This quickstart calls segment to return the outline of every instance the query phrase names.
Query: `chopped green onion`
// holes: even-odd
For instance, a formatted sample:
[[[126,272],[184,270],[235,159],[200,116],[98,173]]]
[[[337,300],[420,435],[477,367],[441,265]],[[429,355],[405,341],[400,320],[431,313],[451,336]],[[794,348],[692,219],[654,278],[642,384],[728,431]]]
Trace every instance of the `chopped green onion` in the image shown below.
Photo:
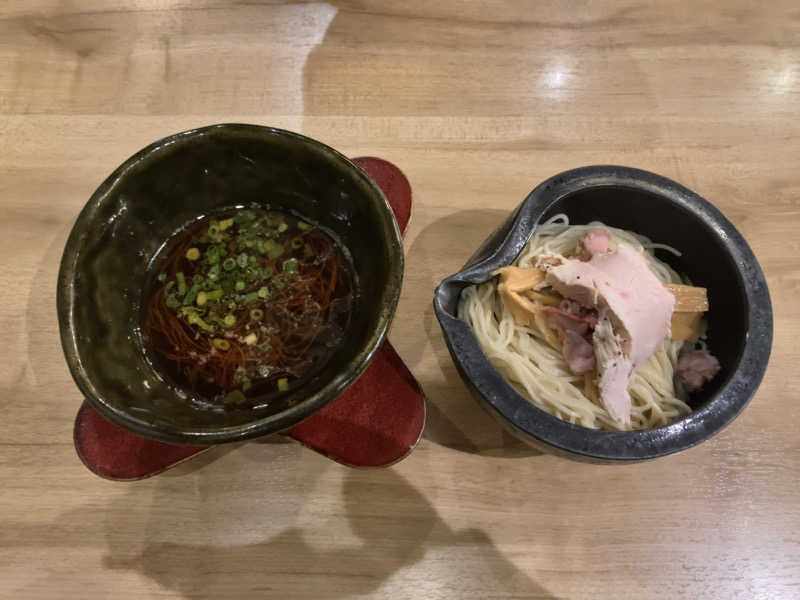
[[[225,259],[223,263],[223,269],[227,271],[229,271],[233,270],[236,266],[236,260],[230,257]]]
[[[282,392],[288,391],[289,387],[288,380],[287,378],[279,378],[277,384],[278,390]]]
[[[258,262],[257,261],[256,257],[251,255],[250,257],[249,255],[248,261],[250,265],[254,265]]]
[[[228,340],[221,338],[215,338],[211,341],[215,348],[220,349],[218,350],[226,351],[230,349],[230,343]]]
[[[228,228],[232,226],[234,222],[233,218],[230,218],[223,220],[218,223],[218,227],[220,231],[223,231]]]
[[[170,281],[165,285],[164,292],[165,294],[169,294],[171,289],[175,286],[175,281]]]
[[[218,279],[220,271],[219,265],[215,264],[209,269],[208,276],[209,279],[214,280]]]
[[[283,233],[281,232],[285,232],[288,228],[288,225],[284,222],[281,222],[278,227],[278,232]]]
[[[296,259],[292,258],[287,260],[283,262],[283,272],[292,274],[297,273],[298,267],[298,263]]]
[[[166,297],[165,302],[168,308],[176,308],[180,306],[180,302],[178,298],[173,294],[170,294]]]
[[[264,378],[268,377],[271,371],[270,367],[262,364],[257,366],[256,370],[259,376],[263,378]]]
[[[196,298],[196,302],[198,306],[202,306],[206,304],[207,300],[207,293],[204,291],[200,291],[197,296]]]
[[[189,312],[187,315],[187,320],[190,325],[197,325],[207,332],[213,332],[214,328],[203,320],[196,312]]]
[[[206,256],[207,260],[210,264],[215,264],[219,262],[220,258],[219,249],[215,246],[210,246],[206,252]]]
[[[255,345],[257,341],[257,335],[252,332],[244,338],[244,342],[248,345]]]
[[[235,290],[237,291],[241,291],[245,289],[246,285],[244,281],[238,280],[235,284]]]
[[[218,223],[216,222],[212,222],[209,226],[208,231],[208,235],[212,237],[216,237],[220,233],[220,229]]]
[[[217,300],[221,298],[223,294],[223,290],[218,288],[212,291],[206,292],[205,291],[205,295],[207,300]]]
[[[239,390],[234,390],[226,394],[222,401],[227,404],[239,404],[246,403],[247,399],[243,392]]]
[[[268,279],[273,275],[274,271],[272,267],[268,266],[261,270],[261,277],[264,279]]]
[[[203,275],[197,274],[195,275],[194,275],[192,279],[192,283],[195,285],[199,285],[203,283],[204,279]]]
[[[282,289],[285,287],[285,283],[281,280],[280,279],[276,279],[273,283],[274,287],[277,289]]]
[[[245,304],[249,304],[258,300],[259,300],[259,296],[258,292],[252,292],[243,296],[243,301]]]
[[[264,314],[262,310],[255,308],[257,309],[252,309],[250,312],[250,316],[251,320],[255,321],[259,321],[263,318]]]
[[[267,298],[269,295],[269,291],[266,286],[263,286],[258,290],[257,295],[261,298]]]
[[[240,268],[244,268],[247,267],[248,261],[248,256],[246,253],[242,253],[237,257],[236,262]]]
[[[311,225],[307,223],[302,221],[298,221],[297,224],[298,229],[302,230],[306,230],[310,229]]]
[[[268,240],[263,243],[264,251],[270,259],[274,260],[283,254],[284,250],[283,246],[277,242],[273,240]]]
[[[194,247],[188,249],[185,255],[186,258],[191,261],[194,261],[200,258],[200,252],[198,248]]]
[[[291,240],[291,245],[293,249],[297,249],[299,248],[303,245],[303,241],[300,237],[296,237]]]
[[[177,292],[179,296],[184,296],[187,290],[185,278],[183,272],[178,271],[176,275],[178,287],[178,291]]]
[[[226,327],[231,327],[236,324],[236,319],[235,315],[232,314],[228,314],[224,317],[223,322]]]
[[[165,273],[161,273],[157,276],[157,280],[160,282],[164,282],[166,279],[166,275]]]
[[[184,298],[183,303],[185,307],[194,303],[198,293],[200,291],[200,287],[198,284],[194,284],[189,290]]]
[[[242,391],[245,392],[253,385],[249,379],[245,379],[242,385]]]

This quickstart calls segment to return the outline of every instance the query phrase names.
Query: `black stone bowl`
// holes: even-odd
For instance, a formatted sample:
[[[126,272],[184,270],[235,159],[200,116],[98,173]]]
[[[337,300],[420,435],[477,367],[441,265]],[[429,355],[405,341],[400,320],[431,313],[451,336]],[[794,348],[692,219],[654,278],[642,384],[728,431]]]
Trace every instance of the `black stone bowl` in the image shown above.
[[[520,439],[540,448],[573,458],[595,461],[632,461],[650,459],[684,450],[714,435],[732,421],[747,404],[760,383],[769,359],[772,336],[772,310],[766,282],[755,256],[739,232],[714,206],[688,189],[664,177],[641,170],[614,166],[590,166],[561,173],[538,185],[499,229],[486,240],[462,271],[445,279],[435,291],[434,308],[455,365],[478,402]],[[538,224],[558,213],[566,213],[574,225],[599,220],[611,226],[635,231],[683,251],[681,259],[659,250],[657,256],[701,286],[707,287],[711,308],[708,314],[710,351],[718,357],[722,369],[713,381],[689,399],[695,412],[671,425],[650,430],[623,432],[600,431],[569,424],[540,410],[513,390],[488,361],[470,327],[456,316],[460,293],[465,287],[488,280],[495,269],[512,263],[529,239]]]
[[[336,397],[363,372],[385,338],[399,297],[403,270],[402,244],[393,214],[380,188],[359,168],[330,147],[303,136],[274,128],[226,123],[171,135],[136,153],[111,174],[93,194],[74,225],[63,254],[58,281],[58,313],[63,350],[76,383],[95,408],[111,420],[139,434],[173,443],[208,444],[241,440],[280,431],[298,423]],[[328,363],[304,384],[263,408],[209,408],[188,398],[192,394],[173,383],[150,363],[141,335],[142,308],[153,259],[174,234],[203,215],[244,204],[291,211],[326,227],[349,249],[360,288],[343,342]]]

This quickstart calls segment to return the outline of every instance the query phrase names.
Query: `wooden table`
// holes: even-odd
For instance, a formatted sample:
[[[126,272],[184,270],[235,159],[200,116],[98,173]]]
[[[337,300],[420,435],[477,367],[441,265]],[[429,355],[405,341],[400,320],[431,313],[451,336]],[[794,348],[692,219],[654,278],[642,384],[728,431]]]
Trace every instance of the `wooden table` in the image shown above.
[[[800,241],[800,14],[797,3],[700,2],[652,3],[525,2],[334,1],[329,4],[209,0],[6,0],[0,4],[0,278],[3,343],[0,377],[5,438],[0,443],[0,598],[384,598],[401,599],[570,598],[800,598],[800,374]],[[94,477],[81,465],[72,448],[72,420],[82,398],[68,374],[59,346],[54,293],[59,258],[75,216],[99,182],[125,158],[157,137],[194,126],[230,121],[270,124],[306,133],[352,155],[381,155],[405,169],[415,191],[415,212],[408,234],[406,280],[391,340],[428,393],[429,419],[424,441],[410,458],[386,471],[350,471],[288,441],[221,447],[167,474],[134,484],[116,484]],[[771,288],[776,326],[771,368],[751,405],[729,429],[693,450],[650,463],[619,467],[580,465],[531,452],[505,435],[469,397],[448,356],[430,305],[434,284],[455,269],[538,181],[564,169],[594,163],[617,163],[649,169],[680,181],[716,204],[739,227],[761,261]]]

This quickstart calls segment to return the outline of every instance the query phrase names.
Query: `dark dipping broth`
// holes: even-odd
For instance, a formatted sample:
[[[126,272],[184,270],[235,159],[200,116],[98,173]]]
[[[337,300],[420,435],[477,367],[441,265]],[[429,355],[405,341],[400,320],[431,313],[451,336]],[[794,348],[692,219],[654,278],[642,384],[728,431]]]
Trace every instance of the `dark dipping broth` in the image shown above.
[[[157,262],[155,282],[147,298],[143,326],[144,342],[164,371],[179,384],[215,403],[226,405],[244,404],[257,396],[280,394],[298,386],[325,365],[339,344],[348,325],[355,292],[352,268],[346,255],[330,235],[310,223],[283,212],[246,208],[203,219],[189,227],[165,250],[166,257]]]

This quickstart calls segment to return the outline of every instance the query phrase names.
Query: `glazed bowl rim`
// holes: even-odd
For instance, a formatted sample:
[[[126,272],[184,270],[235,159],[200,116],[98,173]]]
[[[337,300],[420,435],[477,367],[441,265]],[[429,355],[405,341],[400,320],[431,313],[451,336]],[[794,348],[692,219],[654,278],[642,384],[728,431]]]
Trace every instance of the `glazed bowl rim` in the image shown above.
[[[298,424],[325,406],[339,395],[363,373],[385,340],[396,310],[402,287],[404,256],[401,236],[391,208],[383,192],[364,170],[333,148],[317,140],[298,133],[270,126],[241,123],[219,123],[190,129],[171,134],[149,144],[126,159],[95,190],[76,218],[62,254],[57,283],[57,307],[61,344],[72,378],[86,399],[106,418],[138,434],[169,443],[195,444],[200,445],[233,442],[279,432]],[[135,418],[125,411],[110,404],[95,386],[82,362],[76,339],[78,335],[75,320],[73,282],[78,273],[77,262],[84,244],[83,236],[91,226],[99,207],[110,197],[125,178],[150,159],[157,160],[170,156],[157,157],[158,153],[177,143],[191,144],[193,139],[200,139],[216,133],[238,133],[267,139],[276,136],[307,146],[350,173],[370,191],[382,224],[380,237],[386,241],[389,259],[388,288],[383,295],[385,302],[373,309],[379,313],[376,325],[365,335],[366,341],[342,369],[314,393],[304,397],[295,404],[277,413],[236,425],[199,428],[166,426]]]

